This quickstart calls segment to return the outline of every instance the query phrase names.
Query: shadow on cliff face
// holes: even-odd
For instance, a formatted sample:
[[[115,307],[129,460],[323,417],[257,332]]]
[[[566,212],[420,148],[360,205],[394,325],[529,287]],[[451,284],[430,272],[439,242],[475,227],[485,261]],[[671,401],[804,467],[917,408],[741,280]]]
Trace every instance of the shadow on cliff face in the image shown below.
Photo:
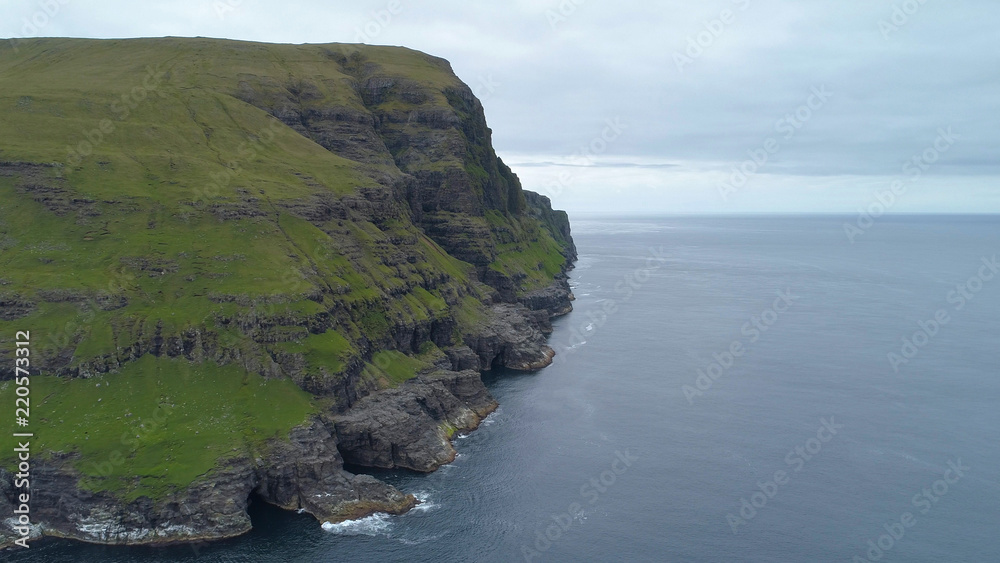
[[[485,386],[489,389],[497,382],[501,380],[512,380],[520,378],[531,378],[538,377],[541,371],[523,371],[510,369],[494,362],[495,365],[488,371],[482,372],[482,379]]]
[[[367,475],[375,478],[385,483],[395,486],[406,480],[415,476],[422,476],[430,474],[422,472],[406,469],[388,469],[376,468],[352,464],[345,462],[343,467],[344,471],[357,475]]]
[[[493,373],[498,371],[502,371],[504,368],[503,356],[500,354],[495,357],[491,363],[488,369],[488,373]]]
[[[299,514],[293,511],[288,511],[267,502],[256,493],[251,493],[248,499],[248,505],[247,512],[251,521],[252,529],[249,535],[254,538],[266,540],[270,537],[286,537],[288,533],[293,535],[298,533],[307,526],[315,527],[315,518],[305,513]]]

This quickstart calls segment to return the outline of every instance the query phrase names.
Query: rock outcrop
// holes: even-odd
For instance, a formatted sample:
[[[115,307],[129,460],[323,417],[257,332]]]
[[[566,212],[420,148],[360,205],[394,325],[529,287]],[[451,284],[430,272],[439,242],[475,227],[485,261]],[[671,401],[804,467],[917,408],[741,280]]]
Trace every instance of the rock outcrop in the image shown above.
[[[374,394],[359,401],[350,411],[334,419],[340,449],[347,463],[374,468],[403,468],[426,473],[454,460],[456,453],[450,441],[456,432],[468,432],[478,427],[482,419],[496,408],[497,404],[484,388],[478,372],[469,370],[460,372],[444,371],[414,378],[397,388]]]
[[[0,202],[0,248],[13,266],[0,281],[0,323],[17,323],[45,337],[31,342],[31,375],[59,378],[58,400],[144,364],[167,370],[178,363],[249,387],[249,380],[282,383],[286,398],[306,411],[267,434],[250,422],[228,455],[203,459],[204,471],[176,482],[163,479],[163,466],[150,486],[137,472],[109,477],[96,470],[109,454],[78,447],[82,427],[115,444],[122,425],[154,416],[167,394],[121,409],[79,410],[31,419],[39,431],[32,454],[32,533],[106,544],[156,544],[232,537],[250,529],[247,506],[252,497],[332,523],[380,512],[399,514],[413,507],[416,499],[374,478],[345,471],[343,465],[432,471],[454,459],[453,435],[474,430],[496,406],[479,373],[497,368],[536,370],[551,364],[555,352],[545,343],[553,318],[573,310],[567,274],[577,256],[567,217],[545,197],[528,191],[494,152],[482,105],[443,59],[401,48],[343,45],[272,45],[219,40],[168,38],[112,41],[37,39],[19,41],[17,53],[0,46],[0,72],[14,96],[0,111]],[[17,538],[9,520],[22,490],[14,487],[12,447],[0,451],[0,546]],[[148,434],[123,457],[151,459],[178,439],[166,432]],[[241,391],[221,401],[247,419],[264,414],[248,410],[253,397]],[[13,371],[0,371],[0,399],[13,405]],[[85,138],[66,141],[68,124],[93,123]],[[45,75],[79,76],[83,69],[88,85],[47,81]],[[15,350],[0,345],[0,365],[14,366]],[[233,418],[205,416],[223,436]],[[144,83],[143,99],[121,96]],[[63,438],[59,448],[47,447],[53,436]]]
[[[194,482],[183,490],[156,501],[144,497],[125,503],[111,494],[89,492],[77,486],[81,475],[71,469],[72,456],[58,456],[34,466],[31,503],[33,522],[40,523],[38,533],[93,543],[120,545],[160,544],[232,537],[249,531],[251,525],[247,510],[251,494],[283,508],[306,511],[322,521],[339,521],[365,516],[375,512],[401,514],[416,505],[415,498],[369,476],[344,472],[336,438],[318,418],[307,425],[293,429],[287,440],[274,441],[263,456],[253,459],[242,456],[226,460],[218,469]],[[5,493],[12,491],[12,475],[0,469],[0,489]],[[0,495],[0,509],[11,503],[8,494]],[[3,530],[7,541],[14,539],[9,530]]]
[[[550,364],[555,352],[546,344],[543,334],[545,330],[551,331],[551,327],[548,323],[549,315],[543,310],[541,317],[521,305],[507,304],[500,304],[492,306],[493,317],[466,338],[466,344],[480,357],[480,370],[489,370],[495,367],[506,367],[511,369],[529,371],[540,369]]]

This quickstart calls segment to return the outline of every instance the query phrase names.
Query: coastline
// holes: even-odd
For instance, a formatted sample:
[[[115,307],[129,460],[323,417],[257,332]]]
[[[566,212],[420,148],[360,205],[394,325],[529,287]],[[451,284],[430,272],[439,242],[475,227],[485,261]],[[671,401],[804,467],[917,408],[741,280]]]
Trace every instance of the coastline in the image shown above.
[[[380,390],[359,400],[342,414],[324,413],[292,430],[288,440],[273,440],[271,454],[257,460],[238,458],[190,486],[185,497],[165,504],[166,511],[138,501],[124,505],[107,495],[86,493],[75,488],[78,477],[66,471],[66,466],[52,467],[41,463],[36,470],[36,481],[74,489],[71,495],[62,494],[55,504],[62,517],[34,524],[30,541],[43,536],[103,545],[163,546],[230,539],[247,533],[252,529],[245,510],[251,494],[279,508],[309,513],[321,524],[333,524],[365,518],[380,513],[400,516],[418,505],[417,499],[369,476],[351,474],[343,469],[344,463],[382,469],[399,468],[428,473],[454,461],[456,454],[453,444],[456,435],[474,432],[485,418],[499,406],[480,379],[486,369],[470,369],[473,360],[481,367],[502,367],[519,371],[536,371],[550,365],[555,353],[546,343],[551,330],[551,320],[572,312],[572,295],[564,274],[549,286],[526,296],[521,304],[497,303],[495,322],[483,326],[475,349],[461,345],[448,350],[447,365],[443,361],[434,372],[419,375],[396,388]],[[232,507],[211,519],[185,506],[212,506],[220,503]],[[16,537],[2,530],[0,549],[13,548]],[[202,499],[198,493],[211,489],[215,495]],[[166,526],[146,526],[142,522],[166,522]],[[103,521],[92,517],[96,512],[107,515]],[[72,518],[84,512],[92,516],[86,519]],[[5,482],[5,470],[0,469],[0,482]],[[568,257],[566,272],[574,261]]]
[[[445,60],[406,48],[334,44],[298,46],[193,38],[153,38],[124,40],[32,39],[19,44],[33,64],[19,67],[25,92],[43,92],[65,118],[101,124],[99,105],[79,104],[78,83],[47,80],[66,65],[109,74],[92,95],[111,99],[134,78],[119,65],[122,56],[163,71],[150,104],[110,124],[123,130],[149,123],[177,135],[167,138],[102,134],[101,157],[61,163],[43,140],[65,141],[60,126],[13,138],[0,166],[0,193],[9,203],[10,229],[24,234],[5,252],[31,266],[5,275],[0,320],[46,336],[30,357],[38,454],[31,457],[31,521],[41,523],[36,533],[110,545],[155,545],[238,536],[251,528],[246,509],[252,497],[333,523],[377,512],[402,513],[416,505],[416,498],[368,476],[348,473],[343,464],[430,472],[454,458],[453,435],[475,429],[497,405],[482,383],[481,373],[500,367],[531,372],[552,364],[551,319],[572,309],[566,274],[577,257],[566,212],[553,210],[549,198],[529,191],[495,153],[482,104]],[[17,460],[8,453],[0,470],[0,512],[13,515],[21,490],[14,487]],[[12,373],[0,373],[0,397],[13,404]],[[278,73],[264,61],[273,58],[294,61]],[[18,537],[10,526],[0,526],[0,544]],[[14,366],[13,352],[0,347],[0,362]],[[157,157],[172,150],[185,165]],[[229,150],[222,160],[207,138]]]

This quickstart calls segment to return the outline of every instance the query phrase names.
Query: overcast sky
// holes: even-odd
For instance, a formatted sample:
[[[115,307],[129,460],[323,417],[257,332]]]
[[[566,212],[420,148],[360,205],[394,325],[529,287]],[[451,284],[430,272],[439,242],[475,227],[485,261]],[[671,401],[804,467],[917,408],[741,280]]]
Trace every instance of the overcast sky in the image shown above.
[[[445,58],[482,99],[498,153],[519,174],[525,187],[551,196],[556,206],[575,212],[663,213],[854,212],[874,204],[876,192],[888,190],[897,181],[892,212],[1000,212],[1000,2],[993,0],[709,0],[668,1],[530,0],[471,2],[467,0],[386,0],[339,2],[312,0],[188,0],[143,2],[111,0],[3,0],[1,37],[50,36],[94,37],[203,36],[286,43],[353,42],[407,46]]]

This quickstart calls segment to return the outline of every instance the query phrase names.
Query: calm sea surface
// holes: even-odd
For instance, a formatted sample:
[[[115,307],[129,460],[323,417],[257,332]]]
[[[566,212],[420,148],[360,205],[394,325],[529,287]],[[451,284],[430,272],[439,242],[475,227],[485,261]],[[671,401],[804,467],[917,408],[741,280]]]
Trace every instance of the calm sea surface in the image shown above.
[[[581,258],[572,275],[576,312],[557,321],[551,343],[559,354],[557,363],[537,374],[492,374],[486,380],[502,407],[477,432],[457,440],[459,459],[434,474],[378,473],[426,502],[403,517],[376,517],[324,529],[309,517],[258,505],[252,510],[256,530],[245,537],[195,548],[110,548],[50,540],[35,542],[29,558],[9,552],[0,556],[16,561],[385,562],[629,561],[754,562],[898,561],[903,562],[997,562],[1000,552],[1000,275],[985,264],[1000,254],[1000,217],[884,217],[851,244],[844,232],[845,217],[578,219],[572,223]]]

